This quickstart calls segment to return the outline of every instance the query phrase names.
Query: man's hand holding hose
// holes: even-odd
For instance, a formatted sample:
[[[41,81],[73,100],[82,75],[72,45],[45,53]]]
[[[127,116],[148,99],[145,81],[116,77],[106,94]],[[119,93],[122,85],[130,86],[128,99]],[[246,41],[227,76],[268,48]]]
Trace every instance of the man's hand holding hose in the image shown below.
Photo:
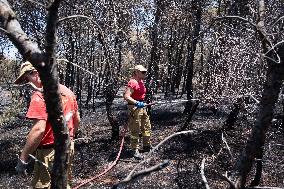
[[[136,101],[135,104],[136,107],[139,108],[144,108],[146,106],[151,106],[155,104],[155,102],[147,103],[147,104],[143,102],[140,101]]]
[[[145,107],[145,103],[140,101],[136,101],[135,104],[136,107],[139,108],[144,108]]]

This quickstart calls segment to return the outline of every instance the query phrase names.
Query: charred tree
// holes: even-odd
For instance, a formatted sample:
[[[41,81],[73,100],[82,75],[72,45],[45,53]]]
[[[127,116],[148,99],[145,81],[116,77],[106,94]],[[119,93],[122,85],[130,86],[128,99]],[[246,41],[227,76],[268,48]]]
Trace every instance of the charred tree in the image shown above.
[[[190,112],[187,114],[187,118],[185,123],[182,128],[181,127],[179,131],[183,131],[187,129],[188,129],[188,128],[193,116],[195,113],[197,109],[199,104],[199,100],[196,101],[195,100],[193,104],[192,102],[193,106],[192,104]]]
[[[279,95],[283,81],[284,77],[284,64],[283,60],[284,56],[283,57],[284,51],[284,45],[281,45],[276,52],[280,55],[281,59],[281,64],[276,64],[268,60],[269,68],[267,72],[267,79],[264,88],[263,94],[260,103],[259,111],[256,123],[252,131],[251,136],[247,142],[245,149],[242,154],[236,166],[237,168],[236,173],[237,177],[236,182],[236,188],[241,188],[245,186],[247,176],[251,169],[253,163],[255,159],[262,149],[265,142],[265,136],[268,129],[271,123],[273,116],[273,111]]]
[[[150,61],[148,67],[148,74],[146,80],[146,86],[147,90],[146,99],[147,102],[151,102],[153,97],[154,91],[155,93],[156,84],[158,77],[159,67],[158,67],[160,59],[160,51],[159,53],[160,44],[159,35],[161,18],[164,10],[166,1],[158,0],[156,2],[157,9],[156,7],[156,10],[155,17],[152,30],[151,33],[151,40],[152,44],[150,56]]]
[[[256,27],[260,40],[264,54],[266,54],[266,58],[268,66],[264,88],[261,100],[259,106],[259,110],[257,118],[255,125],[252,130],[251,135],[247,142],[246,146],[239,159],[235,167],[234,176],[235,185],[233,186],[238,189],[245,187],[247,177],[250,171],[255,160],[262,152],[265,141],[267,131],[272,122],[274,108],[279,96],[284,78],[284,46],[283,42],[273,47],[266,35],[265,25],[265,4],[264,0],[259,0],[259,20]]]
[[[188,50],[186,66],[187,70],[186,77],[186,86],[187,98],[188,102],[186,104],[185,108],[184,113],[190,113],[191,107],[192,105],[191,100],[193,97],[193,88],[192,84],[193,74],[193,67],[194,57],[197,45],[199,32],[200,32],[201,21],[202,13],[202,4],[201,6],[202,1],[194,1],[192,2],[193,4],[194,16],[193,33],[191,38],[189,38],[188,43]]]
[[[241,109],[243,106],[243,101],[240,97],[233,105],[233,108],[224,124],[223,128],[226,130],[230,130],[234,128],[233,127],[235,123],[236,122]]]
[[[251,187],[258,186],[260,184],[262,172],[262,166],[263,150],[263,146],[257,154],[256,159],[257,159],[256,162],[256,171],[254,179],[251,183],[250,185]]]

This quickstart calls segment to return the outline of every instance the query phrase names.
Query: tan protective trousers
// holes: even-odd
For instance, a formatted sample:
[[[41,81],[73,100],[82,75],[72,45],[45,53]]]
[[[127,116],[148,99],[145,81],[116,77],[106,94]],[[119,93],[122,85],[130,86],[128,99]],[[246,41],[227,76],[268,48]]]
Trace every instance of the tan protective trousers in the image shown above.
[[[37,148],[35,157],[39,160],[49,166],[47,167],[38,162],[35,162],[34,167],[34,177],[31,183],[32,187],[36,189],[50,189],[51,187],[51,173],[54,160],[54,156],[55,152],[53,147],[49,149],[38,149]],[[73,164],[72,162],[74,155],[74,142],[71,142],[70,147],[68,151],[68,178],[68,182],[67,189],[68,189],[72,188],[70,187],[72,176],[72,168]]]
[[[130,143],[132,150],[139,149],[139,135],[141,132],[143,139],[143,147],[152,145],[151,144],[150,140],[151,134],[151,126],[150,121],[146,108],[138,108],[133,105],[128,105],[129,113],[129,121],[130,139]]]

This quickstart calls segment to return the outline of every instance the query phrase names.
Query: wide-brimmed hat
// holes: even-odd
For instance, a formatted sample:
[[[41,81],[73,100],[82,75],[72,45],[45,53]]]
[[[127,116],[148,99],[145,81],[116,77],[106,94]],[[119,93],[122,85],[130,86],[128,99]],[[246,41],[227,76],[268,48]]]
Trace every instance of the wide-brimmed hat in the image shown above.
[[[24,75],[29,72],[36,70],[33,66],[29,61],[24,62],[21,66],[20,69],[19,77],[14,81],[14,84],[24,84],[28,82],[25,80],[24,79]]]
[[[144,66],[140,65],[136,65],[134,68],[134,70],[137,70],[142,72],[146,72],[147,70]]]

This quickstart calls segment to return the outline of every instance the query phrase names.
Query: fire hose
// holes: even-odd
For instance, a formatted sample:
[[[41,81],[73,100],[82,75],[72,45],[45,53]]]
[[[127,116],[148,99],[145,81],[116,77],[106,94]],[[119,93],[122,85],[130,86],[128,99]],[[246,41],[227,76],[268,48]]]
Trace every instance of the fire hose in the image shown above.
[[[115,160],[115,161],[112,162],[110,166],[105,169],[105,170],[98,174],[88,179],[83,180],[81,183],[73,188],[71,189],[77,189],[89,183],[105,174],[113,168],[116,164],[119,159],[123,148],[125,135],[127,128],[127,126],[125,125],[122,132],[122,137],[119,151]],[[169,102],[163,102],[159,101],[161,102],[156,102],[145,104],[145,106],[152,106],[152,105],[168,103]],[[176,102],[170,102],[173,103],[178,103]]]
[[[116,164],[119,159],[123,148],[125,135],[127,126],[125,125],[122,132],[122,137],[120,146],[119,151],[116,158],[111,164],[110,166],[105,169],[105,170],[98,174],[88,179],[83,180],[80,184],[73,188],[71,189],[77,189],[83,186],[100,177],[105,174],[113,168]]]
[[[174,104],[187,102],[190,100],[168,100],[166,101],[156,101],[148,103],[145,104],[145,107],[150,106],[160,105],[167,104]],[[189,101],[197,101],[200,99],[192,99]]]

